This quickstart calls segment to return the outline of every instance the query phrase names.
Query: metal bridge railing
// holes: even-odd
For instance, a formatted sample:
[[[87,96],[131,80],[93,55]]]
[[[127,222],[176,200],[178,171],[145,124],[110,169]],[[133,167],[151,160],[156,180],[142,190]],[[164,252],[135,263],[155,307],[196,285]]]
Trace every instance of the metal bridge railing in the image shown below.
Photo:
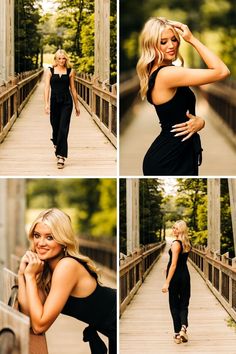
[[[88,74],[77,74],[75,80],[75,84],[78,95],[80,100],[83,104],[99,127],[107,137],[111,141],[114,146],[117,146],[117,120],[116,116],[117,108],[117,103],[116,84],[110,86],[110,85],[104,83],[92,78],[92,76]]]
[[[228,253],[221,255],[217,252],[213,252],[209,250],[203,246],[193,247],[190,253],[190,258],[191,262],[203,278],[210,289],[223,306],[236,322],[236,258],[230,259]]]
[[[36,70],[19,74],[18,76],[13,78],[11,82],[8,83],[4,86],[0,86],[0,144],[6,136],[23,108],[27,102],[34,90],[43,73],[43,69],[38,69]]]
[[[127,306],[130,302],[155,263],[158,259],[163,251],[166,243],[163,242],[158,244],[152,244],[152,247],[147,246],[139,250],[130,256],[121,261],[120,268],[120,309],[121,315]]]

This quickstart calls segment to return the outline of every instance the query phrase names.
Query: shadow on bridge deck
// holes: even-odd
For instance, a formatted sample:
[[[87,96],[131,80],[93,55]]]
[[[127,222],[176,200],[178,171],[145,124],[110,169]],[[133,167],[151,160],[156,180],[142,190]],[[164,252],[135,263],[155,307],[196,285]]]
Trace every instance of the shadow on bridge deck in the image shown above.
[[[160,128],[157,115],[153,106],[146,102],[143,103],[138,100],[126,114],[124,118],[125,122],[121,127],[120,146],[120,175],[125,176],[129,175],[138,176],[143,175],[142,170],[142,162],[145,154],[151,144],[160,132]],[[203,152],[203,161],[199,171],[199,176],[232,176],[236,175],[236,149],[228,140],[225,134],[224,126],[219,117],[210,107],[205,99],[201,97],[197,97],[197,105],[196,114],[206,120],[206,126],[200,133],[202,142]]]
[[[120,354],[143,354],[178,353],[231,353],[235,352],[236,344],[236,335],[234,330],[228,326],[226,321],[229,317],[227,313],[208,288],[204,281],[193,267],[189,265],[191,280],[191,294],[189,313],[189,343],[174,344],[173,339],[173,331],[172,320],[170,315],[167,294],[162,294],[161,289],[165,279],[165,271],[168,260],[168,255],[166,251],[169,247],[168,245],[165,251],[148,276],[130,304],[122,315],[120,322]]]
[[[81,112],[80,117],[76,117],[73,110],[68,141],[69,143],[69,155],[63,170],[57,170],[56,161],[52,144],[50,140],[51,136],[51,129],[49,116],[44,113],[44,105],[43,98],[44,82],[42,80],[36,90],[30,98],[26,106],[23,110],[0,147],[0,176],[7,176],[90,176],[116,176],[116,150],[110,142],[98,127],[84,107],[80,104]]]
[[[91,354],[90,348],[88,343],[83,342],[83,331],[87,326],[86,324],[71,317],[61,314],[56,320],[46,334],[48,349],[49,354],[66,354],[64,353],[73,354]],[[102,278],[103,285],[113,287],[111,288],[116,288],[115,282],[111,280],[111,278],[104,275]],[[108,345],[107,338],[104,336],[99,334],[106,344]]]

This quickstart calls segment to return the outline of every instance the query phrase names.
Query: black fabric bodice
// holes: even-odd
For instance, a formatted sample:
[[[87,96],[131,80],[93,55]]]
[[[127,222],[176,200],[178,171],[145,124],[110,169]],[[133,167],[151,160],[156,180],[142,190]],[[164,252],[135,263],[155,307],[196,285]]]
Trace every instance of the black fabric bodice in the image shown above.
[[[56,100],[56,102],[60,103],[61,102],[65,102],[71,99],[70,88],[70,80],[69,76],[71,71],[71,68],[67,68],[67,73],[62,75],[56,74],[54,72],[54,68],[50,68],[50,70],[52,74],[50,81],[51,89],[51,99]]]
[[[83,334],[83,340],[90,343],[91,354],[104,354],[108,352],[105,344],[98,335],[96,331],[101,332],[109,338],[115,340],[116,336],[116,290],[108,287],[102,286],[98,283],[96,273],[92,272],[84,261],[70,256],[72,258],[76,260],[85,267],[88,272],[97,280],[97,286],[93,293],[86,297],[80,297],[70,296],[61,312],[61,313],[75,318],[88,324],[89,326],[84,329]]]
[[[109,323],[113,321],[113,312],[116,308],[116,291],[113,289],[96,284],[98,285],[92,294],[84,298],[82,298],[71,296],[68,299],[62,311],[62,313],[76,318],[86,323],[91,325],[97,329],[106,328]]]
[[[162,104],[155,105],[152,101],[151,95],[155,84],[155,80],[158,73],[164,66],[160,67],[151,74],[149,80],[149,84],[147,94],[147,99],[150,103],[154,105],[157,114],[163,131],[169,133],[173,135],[170,131],[175,123],[176,124],[186,122],[188,121],[186,114],[187,111],[195,116],[195,109],[196,99],[194,94],[192,90],[188,87],[177,87],[176,91],[173,97],[168,101]]]
[[[154,105],[162,129],[160,134],[154,141],[148,150],[144,158],[143,165],[143,171],[145,176],[167,176],[176,176],[198,175],[198,167],[202,161],[202,151],[200,138],[199,134],[196,133],[182,143],[182,140],[185,136],[174,137],[175,133],[171,132],[173,125],[180,123],[186,122],[189,120],[186,116],[187,111],[195,116],[195,106],[196,100],[193,91],[188,87],[177,87],[174,96],[168,101],[162,104],[155,105],[152,101],[152,91],[154,87],[157,74],[165,66],[161,66],[152,73],[149,78],[147,97],[148,102]]]
[[[180,244],[181,248],[181,250],[178,256],[177,266],[176,267],[174,275],[172,278],[182,277],[185,272],[187,271],[188,274],[187,262],[189,253],[190,252],[184,252],[183,254],[183,249],[182,242],[179,240],[175,240],[172,242],[177,242]],[[172,251],[170,247],[168,254],[169,252],[169,261],[167,267],[167,275],[172,262]]]
[[[92,326],[98,330],[103,329],[105,330],[111,326],[116,320],[116,290],[108,287],[102,286],[97,282],[97,286],[93,293],[86,297],[79,297],[69,296],[69,297],[62,311],[62,313],[78,319]],[[88,268],[84,262],[76,258],[70,257],[81,263],[92,276],[97,280],[96,275]]]

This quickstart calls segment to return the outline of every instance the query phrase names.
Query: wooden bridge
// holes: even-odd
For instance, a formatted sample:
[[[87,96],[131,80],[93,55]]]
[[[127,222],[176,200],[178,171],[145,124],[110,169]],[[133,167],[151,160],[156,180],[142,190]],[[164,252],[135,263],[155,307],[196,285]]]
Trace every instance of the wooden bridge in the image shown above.
[[[16,82],[12,82],[0,95],[0,111],[1,115],[0,138],[0,172],[1,176],[69,176],[85,176],[89,175],[98,176],[116,176],[116,94],[103,89],[85,77],[76,77],[76,85],[80,100],[81,114],[77,117],[72,113],[71,123],[68,142],[69,146],[69,155],[64,170],[57,169],[53,147],[50,140],[51,136],[51,128],[49,118],[44,112],[43,94],[44,84],[43,80],[36,85],[42,74],[42,69]]]
[[[170,353],[235,353],[236,343],[236,338],[235,329],[231,328],[228,314],[210,290],[208,286],[212,287],[218,292],[215,287],[209,281],[205,282],[198,272],[190,262],[188,266],[190,271],[191,281],[191,295],[189,311],[189,343],[174,344],[172,322],[169,310],[168,299],[168,295],[161,292],[162,285],[164,284],[166,267],[168,262],[168,256],[167,251],[170,246],[170,239],[168,243],[160,258],[154,265],[148,276],[145,279],[142,285],[135,294],[131,302],[122,314],[120,321],[120,354],[141,354],[145,353],[149,354]],[[229,291],[233,305],[227,305],[236,320],[236,298],[232,299],[232,294],[236,282],[236,270],[235,266],[230,268],[231,276]],[[223,265],[223,261],[217,261],[208,257],[208,264],[214,263],[215,269],[219,270],[221,279],[223,274],[228,273],[230,267]],[[128,273],[131,274],[131,262],[129,262],[129,273],[125,263],[121,267],[121,290],[125,283],[124,280]],[[221,281],[219,291],[224,288]],[[224,296],[221,296],[224,302]],[[126,267],[126,271],[122,271]]]

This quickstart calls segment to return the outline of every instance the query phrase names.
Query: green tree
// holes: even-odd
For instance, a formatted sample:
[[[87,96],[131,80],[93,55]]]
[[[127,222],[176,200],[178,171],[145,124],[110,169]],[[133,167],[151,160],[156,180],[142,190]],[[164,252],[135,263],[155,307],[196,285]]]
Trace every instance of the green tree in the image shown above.
[[[119,206],[119,233],[120,251],[125,254],[127,253],[126,243],[127,237],[126,229],[127,230],[126,210],[126,179],[121,179],[123,178],[119,179],[119,194],[120,192],[119,201],[120,205]]]
[[[206,244],[207,238],[207,214],[206,210],[207,206],[207,201],[206,197],[207,191],[207,180],[200,178],[188,178],[186,179],[182,178],[177,179],[178,183],[178,195],[176,201],[176,206],[182,208],[182,216],[179,217],[187,222],[192,239],[192,243]]]
[[[101,179],[99,184],[98,189],[100,193],[99,198],[99,210],[92,215],[91,221],[92,225],[91,233],[93,237],[103,236],[104,238],[108,238],[112,237],[116,241],[116,217],[117,213],[116,202],[116,179]]]
[[[39,8],[36,3],[36,1],[26,0],[16,0],[15,3],[15,68],[15,72],[18,73],[38,68],[39,64],[40,42],[41,35],[40,34],[37,27],[40,19]]]
[[[26,195],[27,199],[27,204],[28,208],[45,208],[45,209],[59,206],[58,199],[58,193],[60,192],[59,185],[59,181],[56,179],[28,179],[27,182],[27,191]]]
[[[140,186],[139,190],[140,210],[140,243],[144,245],[147,244],[160,241],[161,239],[161,232],[163,224],[163,215],[161,210],[161,206],[163,195],[160,181],[156,179],[139,179]]]
[[[96,178],[78,179],[71,179],[31,179],[27,180],[27,204],[29,208],[36,208],[45,209],[53,207],[57,207],[65,209],[73,209],[73,214],[75,221],[75,229],[83,236],[87,238],[105,238],[110,242],[114,242],[116,235],[116,179],[100,179]]]
[[[221,179],[221,254],[228,252],[232,258],[236,255],[234,253],[233,234],[232,225],[230,204],[229,191],[228,183],[227,179]]]

